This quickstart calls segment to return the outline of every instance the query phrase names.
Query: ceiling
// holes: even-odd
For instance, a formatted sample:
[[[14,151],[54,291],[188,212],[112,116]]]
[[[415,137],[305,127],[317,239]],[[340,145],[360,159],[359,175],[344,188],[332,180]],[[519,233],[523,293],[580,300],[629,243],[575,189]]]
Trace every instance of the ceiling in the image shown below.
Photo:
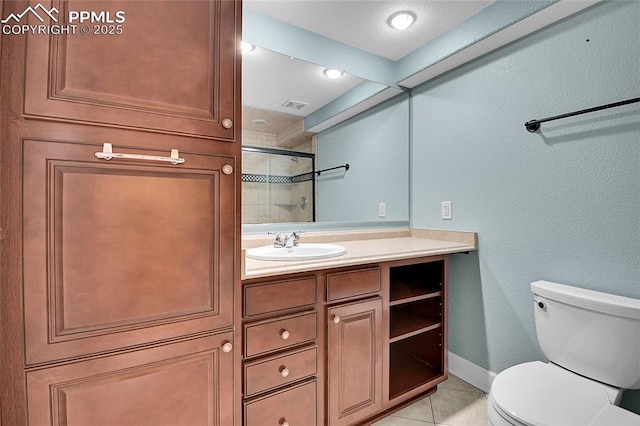
[[[477,13],[494,2],[493,0],[306,0],[243,0],[244,7],[253,11],[327,37],[368,52],[396,61]],[[392,13],[404,10],[412,10],[417,18],[414,24],[405,31],[394,30],[387,24],[387,20]]]

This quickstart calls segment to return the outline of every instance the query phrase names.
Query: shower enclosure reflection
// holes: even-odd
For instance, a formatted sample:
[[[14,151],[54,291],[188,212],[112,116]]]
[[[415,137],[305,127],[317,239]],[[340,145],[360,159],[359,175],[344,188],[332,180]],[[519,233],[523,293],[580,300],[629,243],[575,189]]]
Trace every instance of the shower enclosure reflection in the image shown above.
[[[243,146],[242,200],[242,224],[302,222],[313,222],[315,218],[315,154],[260,147]]]

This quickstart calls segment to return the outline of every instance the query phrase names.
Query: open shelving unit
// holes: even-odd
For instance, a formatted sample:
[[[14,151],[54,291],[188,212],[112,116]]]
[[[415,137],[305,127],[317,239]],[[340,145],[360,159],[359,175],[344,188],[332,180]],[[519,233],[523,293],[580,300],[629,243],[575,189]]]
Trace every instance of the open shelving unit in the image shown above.
[[[430,382],[445,374],[444,349],[444,312],[445,259],[440,259],[429,262],[395,266],[390,267],[389,366],[389,398],[393,399]]]

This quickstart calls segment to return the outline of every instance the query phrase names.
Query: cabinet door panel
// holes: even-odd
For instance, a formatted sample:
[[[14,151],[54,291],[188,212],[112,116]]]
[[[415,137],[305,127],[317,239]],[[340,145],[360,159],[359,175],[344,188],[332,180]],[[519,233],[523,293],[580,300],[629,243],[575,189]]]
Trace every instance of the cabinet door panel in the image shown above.
[[[329,424],[336,426],[354,424],[380,410],[382,406],[382,298],[378,298],[371,300],[329,308],[328,353],[328,402]]]
[[[219,172],[223,165],[234,162],[232,158],[188,154],[183,165],[163,165],[135,160],[97,160],[93,155],[100,147],[88,145],[33,141],[24,141],[24,201],[25,269],[24,273],[27,362],[31,364],[89,354],[232,325],[233,294],[234,178]]]
[[[225,118],[234,123],[236,71],[236,15],[238,8],[234,1],[194,0],[185,2],[138,0],[95,1],[79,0],[54,0],[40,2],[49,9],[54,6],[59,12],[56,16],[61,26],[76,25],[74,32],[54,36],[41,34],[29,35],[26,66],[27,82],[25,101],[25,114],[34,117],[66,121],[85,122],[117,127],[140,128],[147,130],[234,140],[237,129],[233,125],[228,128],[222,125]],[[101,22],[69,22],[70,13],[79,11],[101,13],[116,22],[105,25]],[[40,23],[32,16],[33,25]]]
[[[31,425],[82,426],[86,425],[99,426],[128,425],[144,426],[175,425],[233,425],[233,354],[220,351],[221,345],[232,339],[232,331],[211,336],[154,348],[39,370],[27,373],[29,421]]]

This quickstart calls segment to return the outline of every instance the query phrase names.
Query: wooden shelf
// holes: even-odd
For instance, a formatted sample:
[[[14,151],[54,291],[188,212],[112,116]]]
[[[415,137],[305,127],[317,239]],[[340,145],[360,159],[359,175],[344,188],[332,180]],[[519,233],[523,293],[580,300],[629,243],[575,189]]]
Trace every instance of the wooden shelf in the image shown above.
[[[400,304],[408,303],[429,298],[441,296],[443,291],[437,290],[438,291],[427,290],[423,288],[412,286],[404,282],[393,282],[391,286],[391,291],[390,306],[394,306]]]
[[[411,354],[392,345],[391,344],[390,349],[389,399],[393,399],[409,391],[419,387],[437,378],[443,374],[441,370],[422,361]]]
[[[441,298],[430,298],[409,303],[396,305],[391,307],[390,316],[390,338],[392,342],[399,338],[406,337],[413,335],[439,327],[442,321],[441,310]]]
[[[441,322],[435,322],[428,325],[416,329],[412,329],[405,332],[399,333],[398,335],[390,337],[389,342],[392,343],[411,337],[430,331],[440,328],[442,326]]]

